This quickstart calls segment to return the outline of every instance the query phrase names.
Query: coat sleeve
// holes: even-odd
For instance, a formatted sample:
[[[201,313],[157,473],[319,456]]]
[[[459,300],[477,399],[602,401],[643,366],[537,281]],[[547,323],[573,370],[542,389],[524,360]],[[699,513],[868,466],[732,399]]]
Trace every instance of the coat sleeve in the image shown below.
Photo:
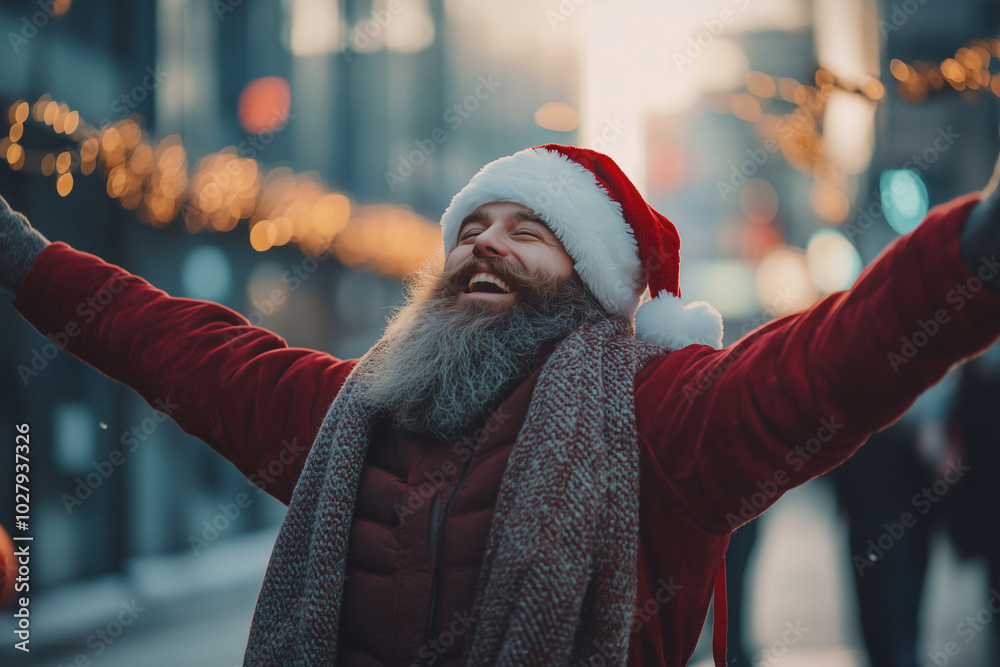
[[[138,277],[95,256],[56,241],[42,251],[19,286],[12,305],[37,330],[87,364],[138,392],[151,406],[175,420],[183,430],[207,443],[262,489],[287,504],[321,422],[355,362],[340,360],[321,352],[288,347],[281,337],[251,324],[237,312],[212,302],[172,297]],[[22,369],[22,377],[27,384],[32,376]]]
[[[959,256],[959,232],[978,195],[970,195],[934,209],[914,232],[895,241],[867,268],[850,290],[830,295],[807,310],[775,320],[722,351],[699,345],[662,355],[636,377],[636,414],[643,464],[650,466],[689,518],[708,530],[725,533],[760,514],[787,490],[829,470],[846,460],[870,435],[896,420],[920,393],[938,381],[951,366],[987,348],[1000,334],[1000,295],[982,289],[982,281],[1000,273],[997,257],[982,257],[975,276]]]

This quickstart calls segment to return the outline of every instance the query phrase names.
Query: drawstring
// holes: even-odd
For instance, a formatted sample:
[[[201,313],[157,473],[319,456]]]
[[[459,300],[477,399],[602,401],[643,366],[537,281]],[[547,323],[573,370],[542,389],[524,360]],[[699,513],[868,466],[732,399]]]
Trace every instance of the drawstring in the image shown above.
[[[723,557],[717,573],[714,591],[713,614],[713,655],[716,667],[726,667],[726,640],[727,618],[726,585],[725,557]]]

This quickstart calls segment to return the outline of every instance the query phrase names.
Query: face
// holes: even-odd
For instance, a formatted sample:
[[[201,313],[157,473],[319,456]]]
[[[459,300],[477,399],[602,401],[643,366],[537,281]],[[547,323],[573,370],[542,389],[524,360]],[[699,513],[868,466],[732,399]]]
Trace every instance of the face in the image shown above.
[[[456,286],[458,300],[479,301],[508,304],[516,298],[516,286],[510,285],[490,270],[486,258],[491,262],[501,261],[533,277],[554,279],[569,277],[573,272],[573,261],[553,231],[529,208],[512,202],[494,202],[479,207],[463,221],[458,234],[457,244],[445,261],[445,271],[455,268],[471,258],[483,259],[482,266],[478,267],[467,283]]]

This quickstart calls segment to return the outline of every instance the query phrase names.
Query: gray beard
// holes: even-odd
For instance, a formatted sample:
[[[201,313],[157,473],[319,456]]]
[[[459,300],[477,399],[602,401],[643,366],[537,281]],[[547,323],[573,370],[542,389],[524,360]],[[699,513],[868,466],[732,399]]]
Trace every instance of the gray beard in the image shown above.
[[[458,301],[451,285],[455,273],[446,274],[426,268],[417,277],[403,306],[392,316],[380,341],[359,363],[354,372],[366,404],[404,431],[427,434],[445,440],[456,440],[473,432],[531,370],[544,343],[562,338],[587,321],[606,319],[609,315],[575,273],[567,278],[519,286],[512,305],[475,301]]]

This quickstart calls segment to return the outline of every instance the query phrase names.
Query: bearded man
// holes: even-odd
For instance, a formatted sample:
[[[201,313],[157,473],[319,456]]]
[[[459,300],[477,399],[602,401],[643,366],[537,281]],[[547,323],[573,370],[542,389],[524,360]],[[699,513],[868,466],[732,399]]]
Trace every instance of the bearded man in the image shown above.
[[[181,404],[170,416],[221,454],[270,494],[289,505],[258,596],[244,665],[684,665],[690,657],[715,596],[715,663],[725,664],[725,553],[731,531],[762,513],[786,491],[839,465],[875,431],[889,424],[955,363],[984,350],[1000,335],[1000,217],[995,179],[986,190],[934,209],[913,233],[898,240],[846,291],[829,296],[807,310],[775,320],[723,350],[721,319],[708,304],[679,305],[679,237],[671,222],[649,206],[611,158],[590,150],[547,144],[489,163],[454,199],[442,218],[446,262],[416,277],[409,298],[373,349],[360,360],[340,360],[320,352],[297,349],[229,309],[207,302],[172,298],[120,268],[41,236],[22,217],[5,210],[2,285],[15,293],[14,307],[42,333],[79,328],[64,344],[70,352],[141,394],[152,405],[164,395]],[[114,286],[112,300],[92,321],[81,322],[77,305]]]

